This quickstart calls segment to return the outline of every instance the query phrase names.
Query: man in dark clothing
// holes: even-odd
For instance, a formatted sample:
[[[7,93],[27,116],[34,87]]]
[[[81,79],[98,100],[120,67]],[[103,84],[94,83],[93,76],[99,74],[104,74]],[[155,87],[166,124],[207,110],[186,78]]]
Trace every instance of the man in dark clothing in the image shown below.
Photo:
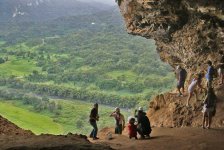
[[[214,68],[211,61],[209,61],[211,60],[207,61],[208,67],[206,76],[207,82],[207,87],[210,88],[212,87],[212,84],[214,76],[214,71],[215,73]]]
[[[187,73],[185,69],[180,66],[177,68],[179,68],[179,72],[178,79],[177,87],[179,94],[179,96],[183,96],[184,90],[184,86],[187,75]],[[182,92],[180,91],[181,89],[182,87]]]
[[[97,136],[98,129],[96,121],[100,120],[99,119],[98,110],[98,105],[99,104],[95,103],[93,109],[91,110],[90,117],[89,121],[91,125],[93,128],[92,133],[91,131],[90,137],[94,139],[92,140],[95,140],[99,139]]]
[[[137,115],[136,115],[138,123],[137,131],[140,135],[142,140],[143,139],[145,138],[145,134],[148,138],[150,138],[150,134],[152,130],[151,127],[150,122],[147,116],[146,117],[146,113],[143,111],[142,107],[139,107],[139,109]],[[135,112],[136,114],[137,109]]]

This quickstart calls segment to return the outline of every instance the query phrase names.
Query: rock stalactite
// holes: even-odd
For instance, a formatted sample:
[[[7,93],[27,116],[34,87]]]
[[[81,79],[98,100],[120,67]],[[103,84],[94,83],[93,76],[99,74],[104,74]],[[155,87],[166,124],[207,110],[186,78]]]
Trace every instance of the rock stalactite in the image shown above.
[[[216,67],[218,63],[218,53],[220,50],[224,51],[224,1],[220,0],[140,0],[122,0],[119,6],[126,24],[127,32],[134,35],[138,35],[147,38],[151,38],[155,40],[158,52],[162,61],[169,63],[173,67],[179,64],[183,65],[188,70],[188,81],[191,80],[193,75],[199,72],[205,71],[207,66],[206,63],[210,59]],[[200,110],[201,106],[201,102],[192,102],[193,109],[187,109],[184,105],[186,98],[177,98],[173,94],[167,93],[162,96],[158,96],[150,103],[149,116],[151,118],[153,125],[160,126],[186,126],[190,125],[195,126],[199,126],[201,121],[201,114]],[[218,114],[215,120],[214,126],[224,126],[224,119],[221,115],[223,108],[222,92],[224,88],[216,86],[216,90],[219,98],[219,105],[217,109]],[[200,98],[203,99],[203,93]],[[217,85],[217,81],[215,81],[215,85]]]

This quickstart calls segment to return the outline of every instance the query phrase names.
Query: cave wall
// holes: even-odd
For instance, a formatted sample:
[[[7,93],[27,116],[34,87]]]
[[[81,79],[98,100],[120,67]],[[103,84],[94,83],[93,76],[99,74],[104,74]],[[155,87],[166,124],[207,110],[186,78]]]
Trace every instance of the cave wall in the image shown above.
[[[173,67],[178,64],[186,65],[186,69],[195,70],[199,68],[205,69],[204,63],[209,59],[216,63],[217,52],[220,50],[224,50],[224,1],[220,0],[146,0],[121,0],[120,9],[125,21],[128,33],[154,39],[156,42],[157,50],[162,60],[168,63]]]
[[[224,0],[143,0],[119,0],[119,7],[125,21],[128,34],[138,35],[155,40],[158,52],[162,61],[169,63],[174,68],[179,64],[186,68],[188,73],[188,83],[191,79],[193,75],[201,71],[205,72],[207,67],[206,62],[210,59],[216,67],[219,61],[218,56],[218,52],[224,49]],[[186,102],[185,98],[177,98],[171,94],[167,93],[155,97],[150,103],[148,115],[151,120],[153,125],[158,126],[186,126],[190,125],[195,126],[199,126],[201,122],[201,102],[197,102],[195,101],[191,102],[193,109],[188,109],[184,106]],[[219,99],[219,104],[217,112],[220,117],[215,119],[214,122],[216,122],[215,126],[224,126],[224,119],[223,115],[224,105],[223,96],[224,87],[217,87],[217,79],[215,83]],[[203,100],[203,93],[200,95]],[[205,84],[205,79],[203,83]]]

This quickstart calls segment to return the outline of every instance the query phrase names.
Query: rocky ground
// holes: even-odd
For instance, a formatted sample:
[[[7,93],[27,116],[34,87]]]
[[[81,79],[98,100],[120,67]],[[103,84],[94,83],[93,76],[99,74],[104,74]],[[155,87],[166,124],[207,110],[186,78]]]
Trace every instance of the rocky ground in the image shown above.
[[[34,135],[31,131],[25,130],[22,129],[17,126],[1,116],[0,117],[0,135],[3,136],[7,135],[11,135],[14,136],[12,135],[28,136]]]
[[[95,144],[90,143],[85,137],[77,135],[67,135],[63,136],[45,135],[36,136],[30,135],[31,136],[18,135],[12,135],[14,136],[8,135],[0,135],[0,149],[3,150],[105,150],[112,149],[108,146],[107,146]]]
[[[103,150],[112,149],[108,146],[93,144],[88,140],[86,136],[82,135],[71,134],[65,135],[57,135],[59,136],[51,135],[35,135],[30,131],[24,130],[20,128],[14,124],[5,119],[0,116],[0,150],[80,150],[78,149],[86,150]]]
[[[205,97],[205,93],[203,90],[199,95],[199,100],[196,101],[196,99],[194,95],[190,101],[190,106],[192,107],[186,107],[186,103],[188,95],[187,92],[184,97],[178,97],[176,92],[170,92],[156,96],[150,103],[149,105],[149,109],[147,113],[152,125],[158,127],[181,127],[185,126],[198,127],[202,126],[202,104]],[[216,113],[214,117],[213,118],[213,127],[224,127],[224,98],[223,100],[224,95],[223,90],[224,92],[224,85],[220,86],[217,86],[215,89],[218,99],[217,102]]]

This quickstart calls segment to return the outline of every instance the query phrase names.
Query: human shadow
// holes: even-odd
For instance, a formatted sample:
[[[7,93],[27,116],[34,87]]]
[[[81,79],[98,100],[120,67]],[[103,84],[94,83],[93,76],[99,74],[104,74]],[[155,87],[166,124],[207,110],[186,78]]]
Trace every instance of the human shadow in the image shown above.
[[[211,128],[207,130],[215,131],[224,132],[224,128]]]
[[[144,140],[154,140],[164,138],[168,138],[172,136],[162,135],[164,136],[152,136],[149,138],[145,137],[147,138],[141,139]]]

